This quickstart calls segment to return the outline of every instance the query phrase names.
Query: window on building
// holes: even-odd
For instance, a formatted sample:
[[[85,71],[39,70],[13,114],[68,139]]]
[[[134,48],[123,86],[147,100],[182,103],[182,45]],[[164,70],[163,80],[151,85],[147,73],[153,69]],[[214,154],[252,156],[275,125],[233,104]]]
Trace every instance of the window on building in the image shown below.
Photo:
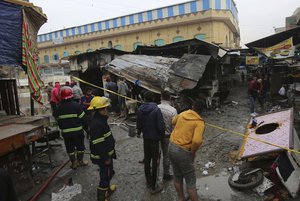
[[[69,56],[69,53],[68,52],[64,52],[63,55],[65,57]]]
[[[173,43],[179,42],[184,40],[185,39],[181,36],[178,36],[173,38]]]
[[[140,42],[135,42],[133,45],[133,47],[134,51],[137,47],[138,46],[142,46],[142,43]]]
[[[109,41],[108,44],[108,48],[112,48],[113,46],[112,41]]]
[[[75,50],[77,51],[73,52],[77,55],[81,53],[79,50]]]
[[[64,75],[64,72],[63,68],[53,68],[53,74],[56,75]]]
[[[54,61],[58,61],[59,60],[59,56],[58,53],[55,53],[52,57],[52,58]]]
[[[46,55],[44,57],[44,63],[48,64],[49,62],[49,57],[50,56]]]
[[[85,51],[87,52],[93,52],[94,50],[90,48]]]
[[[122,45],[116,45],[115,44],[114,49],[120,50],[124,50],[123,49]]]
[[[205,40],[206,39],[206,35],[204,34],[198,34],[193,37],[199,40]]]
[[[158,39],[154,41],[154,44],[157,46],[161,46],[165,45],[165,41],[162,39]]]

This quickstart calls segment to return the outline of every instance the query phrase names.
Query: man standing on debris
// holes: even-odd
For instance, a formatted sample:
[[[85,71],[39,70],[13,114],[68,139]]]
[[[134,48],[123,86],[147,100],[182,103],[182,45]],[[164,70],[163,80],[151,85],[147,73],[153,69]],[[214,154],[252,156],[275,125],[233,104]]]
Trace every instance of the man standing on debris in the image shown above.
[[[109,93],[109,97],[111,101],[111,106],[112,112],[118,113],[117,112],[119,111],[117,107],[118,103],[118,96],[115,94],[108,92]],[[118,87],[116,83],[114,82],[108,77],[106,80],[107,81],[106,88],[107,89],[116,93],[118,92]]]
[[[129,90],[127,84],[125,83],[125,79],[122,77],[120,77],[118,84],[118,93],[123,96],[127,96],[127,94]],[[119,96],[119,100],[120,114],[121,112],[120,117],[126,117],[126,102],[124,97]]]
[[[143,132],[144,146],[144,168],[146,179],[146,183],[148,188],[150,188],[152,194],[158,193],[162,190],[162,186],[157,184],[157,173],[159,162],[159,143],[163,138],[164,133],[165,135],[165,126],[162,115],[161,111],[157,105],[153,101],[154,95],[151,91],[147,91],[144,96],[146,102],[142,104],[139,109],[137,119],[137,133],[139,137]]]
[[[74,81],[73,82],[72,80],[71,85],[73,92],[73,99],[77,102],[79,103],[81,99],[81,98],[83,95],[83,93],[80,87],[76,85],[78,84]]]
[[[170,163],[168,154],[168,150],[170,135],[173,129],[172,120],[177,114],[177,110],[173,107],[171,106],[170,101],[170,94],[168,91],[164,91],[162,92],[161,93],[161,104],[158,105],[162,113],[165,125],[165,134],[161,142],[161,146],[163,155],[163,169],[164,173],[163,176],[163,180],[168,181],[173,179],[173,177],[170,172]]]
[[[116,159],[115,146],[115,140],[113,136],[109,126],[107,122],[108,118],[108,113],[107,108],[110,104],[108,99],[104,97],[95,96],[92,100],[90,106],[87,110],[92,110],[95,112],[90,125],[90,141],[91,159],[93,163],[99,166],[100,170],[100,180],[99,185],[97,189],[97,201],[106,201],[112,192],[113,193],[116,189],[116,185],[110,185],[110,181],[115,173],[113,169],[113,159]]]
[[[183,188],[183,179],[185,179],[186,187],[191,201],[198,201],[198,198],[196,186],[196,176],[195,172],[194,163],[195,155],[200,146],[203,142],[203,135],[205,127],[204,121],[200,115],[203,109],[203,103],[199,101],[195,101],[193,104],[192,109],[181,113],[173,119],[173,123],[175,127],[171,135],[169,147],[168,151],[174,174],[174,183],[177,193],[179,201],[183,201],[185,200]]]
[[[51,96],[50,101],[52,112],[52,114],[54,114],[56,110],[58,105],[60,102],[60,84],[59,82],[55,82],[55,86],[51,91]]]
[[[64,139],[66,150],[69,156],[71,162],[72,164],[70,168],[75,169],[79,166],[84,166],[88,165],[88,161],[83,161],[85,147],[84,142],[84,137],[83,126],[86,125],[85,114],[78,102],[72,101],[73,95],[72,89],[69,87],[64,87],[61,92],[61,99],[62,99],[61,103],[55,112],[54,116],[57,120],[60,130],[61,128],[62,135]],[[76,153],[77,155],[77,162],[76,159]]]
[[[258,96],[259,92],[257,81],[257,76],[254,75],[252,79],[249,83],[248,88],[248,92],[250,103],[250,112],[252,116],[256,116],[257,115],[254,111],[255,100]]]

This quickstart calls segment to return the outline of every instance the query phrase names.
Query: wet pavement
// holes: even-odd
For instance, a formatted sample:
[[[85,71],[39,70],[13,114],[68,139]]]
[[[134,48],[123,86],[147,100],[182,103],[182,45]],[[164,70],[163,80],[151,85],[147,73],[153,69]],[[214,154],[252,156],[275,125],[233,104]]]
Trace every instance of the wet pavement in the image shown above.
[[[229,134],[213,128],[207,127],[204,134],[205,142],[200,148],[195,159],[195,165],[197,177],[197,187],[199,196],[201,201],[260,201],[264,199],[252,191],[246,192],[241,192],[231,189],[228,184],[228,178],[230,173],[229,168],[233,167],[236,162],[236,154],[242,139],[240,136]],[[110,118],[111,128],[116,141],[117,160],[114,160],[114,168],[116,173],[111,182],[117,185],[117,191],[112,195],[110,200],[115,201],[155,201],[159,200],[168,201],[172,201],[176,200],[176,193],[172,182],[163,183],[164,187],[163,191],[156,195],[151,195],[147,189],[145,183],[144,170],[143,165],[137,162],[143,158],[143,152],[142,139],[135,137],[129,137],[127,127],[123,124],[127,122],[118,119]],[[91,201],[96,200],[96,190],[99,180],[99,168],[90,162],[89,166],[71,170],[68,165],[58,174],[38,200],[41,201],[50,201],[52,192],[57,193],[64,185],[68,183],[69,178],[72,178],[74,184],[80,184],[83,191],[71,199],[73,201]],[[228,128],[238,132],[244,133],[249,117],[248,99],[244,86],[234,88],[227,100],[239,102],[236,104],[227,104],[216,110],[206,111],[202,115],[206,122]],[[65,153],[64,146],[53,148],[54,165],[59,166],[63,161],[67,160],[67,154]],[[204,165],[209,162],[215,163],[214,167],[208,169],[208,176],[202,174]],[[38,185],[25,195],[21,196],[22,200],[27,200],[32,194],[38,190]],[[86,139],[87,148],[85,158],[89,160],[89,147]],[[162,163],[160,163],[160,182],[162,182]],[[57,142],[63,144],[62,139]]]

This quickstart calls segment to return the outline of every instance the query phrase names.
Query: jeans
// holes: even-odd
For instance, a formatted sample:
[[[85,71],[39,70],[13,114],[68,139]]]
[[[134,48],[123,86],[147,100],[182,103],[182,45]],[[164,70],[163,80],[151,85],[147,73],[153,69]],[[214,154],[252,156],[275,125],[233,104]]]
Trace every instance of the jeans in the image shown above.
[[[163,167],[164,175],[170,175],[170,161],[168,153],[168,148],[170,140],[169,138],[163,138],[161,142],[161,147],[163,155]]]
[[[251,95],[249,96],[250,102],[250,113],[254,113],[255,97]]]
[[[111,157],[111,163],[107,165],[105,164],[105,160],[101,160],[98,165],[99,165],[100,173],[99,171],[100,176],[100,180],[99,185],[100,188],[108,188],[110,185],[110,181],[115,173],[113,169],[113,160]]]
[[[152,189],[155,189],[156,185],[157,176],[157,172],[159,161],[159,141],[154,140],[150,140],[144,139],[144,168],[147,184],[150,184]],[[152,162],[152,166],[151,164]]]

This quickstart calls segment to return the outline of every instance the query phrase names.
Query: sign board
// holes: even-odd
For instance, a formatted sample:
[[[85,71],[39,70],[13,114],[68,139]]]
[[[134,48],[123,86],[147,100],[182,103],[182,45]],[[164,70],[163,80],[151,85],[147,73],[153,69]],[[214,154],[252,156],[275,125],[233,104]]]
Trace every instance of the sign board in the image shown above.
[[[290,38],[285,40],[273,46],[266,48],[254,48],[268,57],[274,59],[283,59],[287,58],[292,57],[295,55],[295,46],[293,46],[293,42],[292,37]]]
[[[52,42],[53,40],[53,44],[62,44],[63,42],[63,37],[59,37],[61,36],[54,38],[53,38]]]
[[[259,57],[257,56],[246,56],[246,65],[259,65]]]

